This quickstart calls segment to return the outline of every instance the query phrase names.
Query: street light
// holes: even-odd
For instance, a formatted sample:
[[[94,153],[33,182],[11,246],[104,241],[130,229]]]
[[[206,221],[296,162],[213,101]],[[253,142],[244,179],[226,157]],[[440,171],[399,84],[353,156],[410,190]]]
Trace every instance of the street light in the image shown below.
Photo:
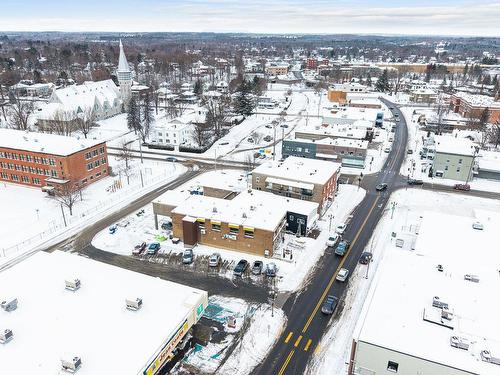
[[[394,211],[397,205],[397,202],[392,202],[391,205],[391,219],[393,219],[393,217]]]

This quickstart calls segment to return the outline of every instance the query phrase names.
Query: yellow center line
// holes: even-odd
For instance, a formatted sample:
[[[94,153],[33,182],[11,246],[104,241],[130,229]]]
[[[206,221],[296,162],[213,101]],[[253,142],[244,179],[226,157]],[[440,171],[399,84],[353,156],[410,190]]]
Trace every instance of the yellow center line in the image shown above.
[[[315,356],[319,351],[320,349],[320,344],[318,343],[314,351]]]
[[[377,196],[366,217],[358,231],[352,243],[347,252],[343,257],[338,267],[335,272],[332,276],[329,282],[317,304],[312,312],[303,328],[302,333],[305,333],[317,312],[322,302],[326,296],[333,283],[335,280],[338,273],[347,259],[350,253],[358,239],[370,216],[378,201],[381,196]]]
[[[295,342],[294,347],[297,347],[299,345],[301,340],[303,336],[301,335],[300,335]]]
[[[304,348],[304,352],[305,351],[307,352],[312,343],[312,341],[313,340],[309,339],[306,344]]]
[[[280,370],[278,374],[278,375],[282,375],[284,372],[293,355],[295,350],[291,350],[291,351],[288,356],[286,360]]]
[[[291,338],[293,334],[293,332],[290,332],[284,341],[286,343],[288,343]]]

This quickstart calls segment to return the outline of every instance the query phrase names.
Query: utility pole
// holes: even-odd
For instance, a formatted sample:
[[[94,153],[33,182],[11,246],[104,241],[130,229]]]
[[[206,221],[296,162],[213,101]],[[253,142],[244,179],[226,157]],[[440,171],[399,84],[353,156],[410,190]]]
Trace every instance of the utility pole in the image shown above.
[[[141,183],[141,187],[144,187],[143,177],[142,170],[141,168],[140,170],[140,175]]]
[[[141,140],[140,133],[138,137],[139,144],[140,156],[141,164],[143,164],[142,146],[142,142]]]
[[[394,212],[397,205],[397,203],[396,202],[392,202],[391,205],[391,219],[393,219]]]
[[[62,203],[60,203],[60,206],[62,214],[65,227],[67,227],[67,224],[64,211]]]

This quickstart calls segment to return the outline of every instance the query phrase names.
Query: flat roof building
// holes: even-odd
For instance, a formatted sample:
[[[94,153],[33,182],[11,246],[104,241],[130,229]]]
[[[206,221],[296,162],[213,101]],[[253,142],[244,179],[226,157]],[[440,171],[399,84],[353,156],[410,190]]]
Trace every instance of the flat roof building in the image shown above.
[[[72,361],[76,356],[82,363],[77,373],[81,375],[109,374],[154,375],[171,357],[172,352],[202,315],[208,303],[207,292],[102,263],[72,254],[58,251],[52,253],[39,252],[11,268],[0,273],[0,300],[10,297],[17,299],[18,303],[17,309],[9,312],[0,309],[0,330],[10,329],[13,334],[12,340],[0,346],[0,374],[67,374],[62,369],[62,360],[78,366],[78,361]]]
[[[497,249],[500,215],[495,212],[477,210],[474,218],[429,212],[424,213],[417,240],[413,251],[392,247],[386,250],[370,290],[354,333],[349,374],[378,374],[395,373],[403,375],[417,374],[428,375],[432,374],[459,375],[472,374],[491,375],[500,373],[500,326],[497,322],[500,315],[500,305],[494,291],[498,289],[500,254]],[[472,228],[475,221],[484,225],[482,230]]]

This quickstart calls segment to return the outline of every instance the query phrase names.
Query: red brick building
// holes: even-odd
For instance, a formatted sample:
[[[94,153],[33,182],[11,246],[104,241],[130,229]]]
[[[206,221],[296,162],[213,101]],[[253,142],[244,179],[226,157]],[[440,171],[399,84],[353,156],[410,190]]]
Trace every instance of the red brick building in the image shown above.
[[[33,186],[37,186],[49,191],[55,187],[68,183],[82,185],[87,185],[108,175],[108,163],[107,150],[105,142],[89,140],[44,133],[39,133],[8,129],[0,129],[0,181],[5,181]]]
[[[473,118],[479,118],[484,110],[488,107],[489,113],[489,123],[495,123],[500,120],[500,101],[498,101],[498,96],[494,98],[483,95],[475,95],[462,92],[459,92],[452,95],[450,99],[450,106],[453,111],[466,118],[472,117]]]

